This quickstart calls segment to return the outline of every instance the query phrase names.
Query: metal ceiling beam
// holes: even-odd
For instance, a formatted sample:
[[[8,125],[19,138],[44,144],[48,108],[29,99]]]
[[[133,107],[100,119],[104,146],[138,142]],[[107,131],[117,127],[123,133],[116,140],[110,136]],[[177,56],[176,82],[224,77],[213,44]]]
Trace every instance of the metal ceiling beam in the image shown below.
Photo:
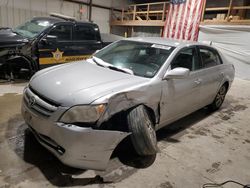
[[[76,3],[84,5],[91,6],[90,4],[92,4],[92,7],[100,8],[108,10],[114,9],[112,10],[121,12],[123,10],[109,7],[96,4],[88,3],[76,0],[63,0],[69,2]]]
[[[91,23],[92,19],[92,7],[93,3],[92,5],[92,0],[89,0],[89,20]]]

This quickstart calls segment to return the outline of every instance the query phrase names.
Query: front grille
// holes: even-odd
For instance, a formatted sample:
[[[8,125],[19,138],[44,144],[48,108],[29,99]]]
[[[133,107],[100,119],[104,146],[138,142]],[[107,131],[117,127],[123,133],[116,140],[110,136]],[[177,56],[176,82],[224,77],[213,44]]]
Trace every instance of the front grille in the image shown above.
[[[37,95],[34,91],[27,87],[24,93],[24,101],[29,108],[34,111],[46,117],[50,117],[52,114],[52,113],[56,111],[58,107],[57,104],[52,103],[47,100],[45,102],[44,98],[41,97]]]

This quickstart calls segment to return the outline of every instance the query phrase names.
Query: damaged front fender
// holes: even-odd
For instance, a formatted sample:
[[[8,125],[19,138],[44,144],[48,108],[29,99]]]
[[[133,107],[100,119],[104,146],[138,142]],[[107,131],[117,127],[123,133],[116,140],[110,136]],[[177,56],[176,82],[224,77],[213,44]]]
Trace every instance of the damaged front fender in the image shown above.
[[[125,111],[142,104],[146,106],[148,108],[152,110],[155,120],[156,125],[159,121],[160,112],[159,111],[159,104],[161,96],[161,89],[160,85],[156,84],[153,86],[148,86],[137,88],[136,90],[132,90],[115,94],[114,94],[110,97],[108,97],[107,102],[107,108],[104,113],[98,121],[96,126],[100,126],[103,122],[108,121],[111,117],[120,112]],[[97,103],[103,100],[104,99],[100,99],[94,102],[98,102]]]

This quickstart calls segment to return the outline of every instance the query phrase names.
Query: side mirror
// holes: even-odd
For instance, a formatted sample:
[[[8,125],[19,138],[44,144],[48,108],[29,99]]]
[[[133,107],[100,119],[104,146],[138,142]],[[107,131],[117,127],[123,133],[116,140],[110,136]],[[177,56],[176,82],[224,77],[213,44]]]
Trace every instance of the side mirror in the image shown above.
[[[56,41],[57,43],[57,36],[52,35],[48,35],[41,40],[42,44],[46,45],[50,45],[55,43]]]
[[[190,70],[186,68],[178,67],[177,68],[173,68],[175,69],[169,71],[165,74],[163,79],[165,80],[168,79],[182,79],[187,77],[188,75],[189,77],[190,71]]]

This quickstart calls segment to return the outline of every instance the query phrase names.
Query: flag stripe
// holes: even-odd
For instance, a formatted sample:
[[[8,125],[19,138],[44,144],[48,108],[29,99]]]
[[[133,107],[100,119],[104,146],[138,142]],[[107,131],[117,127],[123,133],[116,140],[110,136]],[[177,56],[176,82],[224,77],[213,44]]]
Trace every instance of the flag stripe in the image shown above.
[[[194,36],[193,40],[196,41],[198,40],[199,28],[199,22],[196,22],[195,31],[194,32]],[[202,1],[201,0],[200,5],[199,11],[202,12],[203,10],[203,6],[205,2],[206,1]],[[197,20],[201,20],[201,18],[202,14],[199,14]]]
[[[189,27],[188,31],[186,31],[186,36],[187,34],[186,39],[186,40],[190,40],[191,38],[192,30],[194,26],[194,22],[195,24],[196,20],[194,20],[197,7],[196,4],[197,6],[197,0],[195,3],[193,0],[192,4],[192,8],[191,6],[192,13],[189,20],[190,20]]]
[[[179,39],[179,35],[181,27],[181,20],[183,19],[184,9],[185,11],[184,6],[184,4],[181,4],[180,7],[179,14],[178,12],[179,16],[178,14],[177,25],[177,32],[175,32],[175,34],[174,38]]]
[[[204,0],[170,0],[170,3],[166,17],[166,21],[165,23],[163,37],[168,38],[184,40],[193,40],[191,41],[197,40],[198,36],[199,29],[199,25],[201,17]]]
[[[187,11],[185,17],[184,24],[182,32],[182,39],[185,40],[187,39],[185,39],[185,35],[188,25],[188,24],[190,13],[190,9],[192,1],[193,0],[188,0],[190,1],[186,4],[187,8]]]
[[[172,14],[173,10],[174,7],[170,5],[169,17],[168,20],[169,18],[168,22],[169,24],[167,26],[168,30],[167,31],[167,38],[169,38],[169,35],[172,21],[172,17],[173,13]]]
[[[190,1],[189,12],[189,16],[187,20],[187,27],[186,27],[184,39],[187,40],[188,40],[188,35],[190,31],[190,27],[192,26],[193,20],[192,19],[193,15],[194,1],[195,0],[191,0],[193,1]]]
[[[188,4],[190,0],[187,0],[186,4],[185,5],[185,11],[183,17],[183,19],[181,22],[182,27],[181,27],[178,39],[183,39],[183,33],[185,21],[183,21],[186,17],[187,15],[188,9],[187,11],[188,7],[187,4]]]
[[[171,31],[171,35],[170,35],[172,39],[174,37],[175,33],[176,26],[177,22],[178,12],[180,5],[178,5],[173,8],[175,8],[174,11],[175,13],[173,19],[174,23],[173,21],[173,27]]]

